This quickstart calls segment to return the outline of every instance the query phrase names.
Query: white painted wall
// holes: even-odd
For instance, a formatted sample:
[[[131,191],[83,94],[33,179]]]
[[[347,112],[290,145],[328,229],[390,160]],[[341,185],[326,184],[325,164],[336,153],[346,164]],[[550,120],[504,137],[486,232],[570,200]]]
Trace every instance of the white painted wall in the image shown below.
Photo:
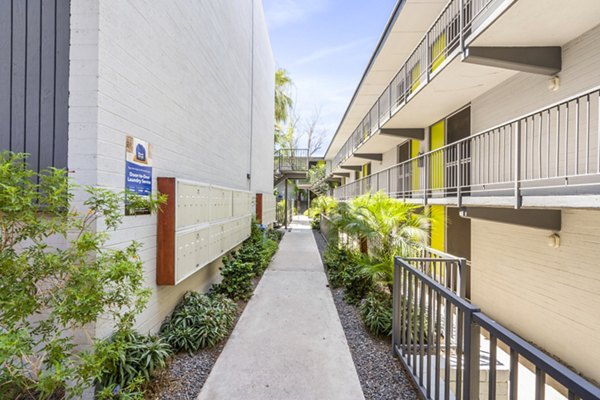
[[[471,223],[472,273],[472,301],[486,313],[518,334],[540,346],[569,364],[588,377],[600,382],[600,371],[597,364],[600,359],[600,270],[597,263],[600,252],[600,210],[562,210],[562,228],[560,232],[560,248],[548,247],[547,238],[554,232],[472,219]]]
[[[154,177],[170,176],[239,189],[272,192],[273,110],[274,64],[260,0],[242,2],[184,1],[159,2],[150,0],[105,1],[72,0],[73,39],[71,76],[69,168],[73,170],[76,181],[83,184],[95,184],[117,190],[124,189],[125,137],[130,134],[153,144]],[[125,217],[123,226],[112,235],[111,246],[124,246],[134,239],[143,243],[141,254],[145,270],[146,284],[154,290],[149,305],[137,321],[140,332],[156,331],[186,290],[205,290],[218,276],[218,262],[211,264],[176,287],[155,286],[156,238],[156,216],[151,216]],[[110,332],[109,324],[98,324],[97,336],[104,336]]]

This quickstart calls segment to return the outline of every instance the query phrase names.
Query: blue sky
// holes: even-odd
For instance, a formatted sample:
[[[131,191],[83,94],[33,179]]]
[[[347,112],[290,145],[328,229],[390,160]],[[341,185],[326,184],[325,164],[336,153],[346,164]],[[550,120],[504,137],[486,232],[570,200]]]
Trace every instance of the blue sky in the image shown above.
[[[320,125],[327,135],[323,147],[319,153],[323,153],[335,131],[370,58],[395,4],[397,0],[263,0],[274,56],[278,67],[285,68],[289,73],[294,83],[294,93],[296,113],[301,118],[300,131],[303,124],[302,119],[308,120],[316,109],[320,110]]]

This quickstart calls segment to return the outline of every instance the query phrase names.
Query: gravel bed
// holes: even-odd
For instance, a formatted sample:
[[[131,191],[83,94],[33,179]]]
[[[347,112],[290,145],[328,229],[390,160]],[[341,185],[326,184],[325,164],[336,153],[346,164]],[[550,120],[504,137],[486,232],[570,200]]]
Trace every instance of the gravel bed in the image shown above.
[[[392,355],[390,338],[376,337],[369,332],[361,321],[358,309],[343,300],[343,288],[331,289],[333,297],[358,374],[365,398],[369,400],[408,399],[418,399],[418,395],[409,376],[399,360]],[[318,231],[313,230],[319,252],[322,256],[326,246],[326,242]]]

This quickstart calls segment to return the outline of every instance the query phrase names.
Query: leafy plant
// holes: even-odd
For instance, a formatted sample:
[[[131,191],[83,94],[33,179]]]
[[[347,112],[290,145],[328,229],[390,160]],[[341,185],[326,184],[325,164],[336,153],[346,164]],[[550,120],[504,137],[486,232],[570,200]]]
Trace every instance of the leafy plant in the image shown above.
[[[132,330],[123,330],[115,333],[110,339],[99,342],[97,346],[98,352],[105,354],[102,374],[99,379],[100,388],[113,388],[112,392],[126,392],[119,388],[135,387],[138,383],[148,381],[155,370],[165,367],[167,359],[172,353],[170,345],[162,338],[158,336],[144,336]],[[128,390],[130,395],[137,390]]]
[[[373,291],[364,299],[360,307],[361,316],[366,326],[373,334],[390,336],[392,329],[392,298],[390,294],[377,291]]]
[[[215,293],[222,294],[235,301],[246,301],[251,297],[254,287],[251,279],[255,276],[255,269],[253,264],[249,262],[244,262],[234,257],[230,258],[226,257],[223,260],[223,265],[220,270],[223,280],[218,284],[213,286],[211,290]]]
[[[174,351],[185,351],[192,353],[206,347],[212,347],[226,337],[234,321],[238,307],[233,301],[221,294],[214,294],[208,295],[195,292],[188,292],[174,310],[169,320],[164,323],[159,333],[170,345]]]
[[[322,214],[329,215],[334,214],[338,206],[338,202],[334,198],[327,196],[320,196],[311,201],[311,207],[307,210],[307,214],[311,220],[311,225],[314,229],[318,229],[320,222],[320,217]]]
[[[116,193],[102,188],[86,187],[80,190],[86,197],[78,208],[71,208],[74,186],[68,179],[66,171],[52,168],[37,173],[27,168],[26,155],[2,152],[0,158],[0,390],[10,398],[16,398],[22,394],[44,398],[55,396],[70,398],[80,397],[82,392],[98,378],[106,355],[95,346],[82,350],[77,347],[74,332],[83,332],[100,317],[114,321],[117,331],[130,329],[137,314],[145,307],[150,291],[143,286],[144,276],[139,255],[140,243],[133,242],[124,248],[117,249],[106,246],[110,231],[115,230],[121,223],[126,193]],[[154,211],[165,198],[157,197],[146,200],[128,194],[127,201],[134,208],[146,207]]]
[[[349,304],[358,305],[367,294],[373,290],[373,286],[372,281],[369,276],[364,273],[362,260],[356,260],[356,262],[350,263],[348,264],[341,274],[342,280],[345,290],[345,299]]]
[[[323,255],[324,261],[330,284],[335,288],[339,287],[343,285],[343,273],[347,267],[354,259],[353,253],[344,248],[339,248],[337,244],[330,242],[327,247]]]

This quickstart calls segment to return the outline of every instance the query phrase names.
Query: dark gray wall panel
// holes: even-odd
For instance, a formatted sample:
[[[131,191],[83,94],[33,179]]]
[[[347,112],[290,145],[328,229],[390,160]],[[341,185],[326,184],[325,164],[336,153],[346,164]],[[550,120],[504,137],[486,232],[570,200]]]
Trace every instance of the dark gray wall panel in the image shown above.
[[[67,167],[69,50],[70,34],[69,20],[70,0],[0,0],[0,150],[9,150],[30,153],[29,163],[35,169],[42,169],[50,166]]]
[[[10,146],[10,127],[11,123],[10,116],[11,70],[12,61],[11,52],[11,33],[12,5],[10,0],[0,0],[0,149],[8,149]]]

